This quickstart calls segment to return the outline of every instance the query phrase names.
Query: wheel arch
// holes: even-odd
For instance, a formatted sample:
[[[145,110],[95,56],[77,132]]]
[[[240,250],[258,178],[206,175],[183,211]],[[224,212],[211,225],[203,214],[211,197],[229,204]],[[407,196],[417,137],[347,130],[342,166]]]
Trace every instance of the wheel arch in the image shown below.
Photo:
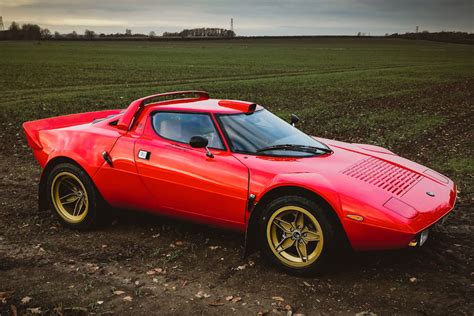
[[[296,195],[304,197],[317,202],[325,206],[330,211],[329,214],[339,234],[338,235],[343,243],[350,246],[348,239],[339,217],[334,208],[329,202],[316,192],[300,186],[290,185],[292,186],[281,186],[271,189],[262,196],[257,203],[250,214],[245,235],[244,251],[243,256],[246,257],[257,249],[258,235],[257,237],[258,227],[258,220],[264,208],[269,202],[278,197],[286,195]]]
[[[63,163],[69,163],[73,164],[82,170],[87,174],[87,172],[78,162],[71,158],[64,156],[57,156],[48,161],[43,170],[41,174],[38,189],[38,207],[39,211],[44,211],[48,209],[47,189],[46,185],[49,174],[53,169],[57,165]]]

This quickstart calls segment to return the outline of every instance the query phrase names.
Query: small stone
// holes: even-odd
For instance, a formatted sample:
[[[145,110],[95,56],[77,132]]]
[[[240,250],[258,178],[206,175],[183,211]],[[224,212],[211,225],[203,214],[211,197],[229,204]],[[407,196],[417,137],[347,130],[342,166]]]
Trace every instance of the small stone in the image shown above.
[[[283,302],[284,300],[285,299],[279,296],[273,296],[272,299],[276,301]]]
[[[205,291],[200,290],[196,295],[195,293],[195,297],[202,299],[203,298],[207,298],[211,297],[211,295],[206,293],[203,292]]]
[[[32,298],[28,296],[26,296],[21,299],[21,304],[26,305],[24,304],[28,304],[31,300]]]

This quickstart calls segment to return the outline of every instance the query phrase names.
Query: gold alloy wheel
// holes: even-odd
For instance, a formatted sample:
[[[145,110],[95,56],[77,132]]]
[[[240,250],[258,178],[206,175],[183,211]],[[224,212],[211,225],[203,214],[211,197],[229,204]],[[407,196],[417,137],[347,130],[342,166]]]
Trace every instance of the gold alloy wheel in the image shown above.
[[[276,210],[270,218],[267,225],[267,240],[271,250],[278,259],[287,266],[300,268],[309,266],[318,259],[322,252],[324,241],[321,226],[313,214],[304,208],[296,206],[285,206]]]
[[[61,217],[66,221],[70,223],[77,224],[84,220],[89,210],[89,202],[87,192],[84,186],[79,178],[70,172],[59,172],[54,178],[51,185],[51,196],[54,207]]]

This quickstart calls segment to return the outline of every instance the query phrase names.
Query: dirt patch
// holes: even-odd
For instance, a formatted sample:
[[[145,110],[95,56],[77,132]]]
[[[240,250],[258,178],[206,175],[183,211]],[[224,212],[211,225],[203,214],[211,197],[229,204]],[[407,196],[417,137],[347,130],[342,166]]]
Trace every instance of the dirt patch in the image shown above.
[[[13,138],[12,142],[19,150],[9,156],[10,151],[2,151],[0,162],[0,314],[11,314],[13,308],[20,313],[75,314],[101,313],[146,314],[204,314],[208,315],[273,313],[286,315],[288,311],[310,315],[324,313],[353,314],[363,312],[387,313],[448,314],[454,313],[471,314],[474,307],[472,301],[474,286],[473,278],[474,220],[472,213],[472,195],[463,193],[455,211],[445,224],[434,229],[427,244],[423,248],[394,251],[346,254],[335,261],[331,271],[319,277],[306,279],[289,276],[270,267],[257,253],[246,259],[241,258],[243,236],[201,226],[138,213],[117,212],[114,223],[96,231],[80,233],[61,227],[51,213],[37,212],[37,185],[40,171],[32,157],[24,148],[24,141]],[[465,144],[472,135],[466,134],[470,121],[468,107],[473,104],[472,95],[455,110],[461,113],[454,116],[452,108],[437,109],[446,117],[445,125],[439,126],[442,140],[425,144],[420,155],[418,147],[425,143],[422,138],[410,140],[397,148],[398,152],[421,161],[430,161],[429,151],[441,148],[449,151],[453,143],[459,143],[462,156],[466,157],[473,148]],[[384,99],[373,102],[386,106],[404,106],[407,100]],[[440,94],[457,89],[465,90],[473,87],[471,82],[440,90]]]

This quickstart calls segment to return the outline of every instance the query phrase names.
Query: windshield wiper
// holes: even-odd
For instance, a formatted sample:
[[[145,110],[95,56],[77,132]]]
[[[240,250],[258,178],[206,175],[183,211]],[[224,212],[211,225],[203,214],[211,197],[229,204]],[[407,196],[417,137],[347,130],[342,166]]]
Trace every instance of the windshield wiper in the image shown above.
[[[332,153],[333,151],[329,148],[310,146],[303,145],[287,144],[281,144],[279,145],[275,145],[262,148],[257,150],[256,152],[258,153],[268,151],[277,150],[296,151],[300,151],[312,153],[318,153],[318,151],[322,151],[324,153]]]

